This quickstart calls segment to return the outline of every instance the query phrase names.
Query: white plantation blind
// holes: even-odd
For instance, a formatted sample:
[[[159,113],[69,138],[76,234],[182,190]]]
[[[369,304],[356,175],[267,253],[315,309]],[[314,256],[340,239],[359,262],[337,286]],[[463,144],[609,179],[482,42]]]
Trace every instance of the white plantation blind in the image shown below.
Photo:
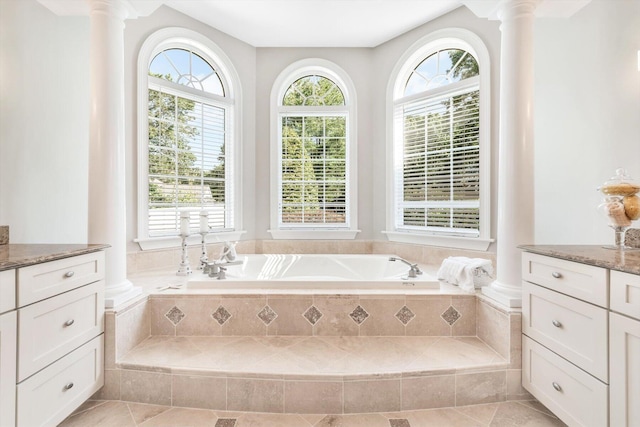
[[[171,236],[179,234],[181,212],[190,211],[190,228],[192,233],[198,232],[200,225],[200,211],[206,211],[209,218],[209,227],[215,231],[233,230],[233,187],[231,182],[233,161],[232,126],[232,102],[225,97],[223,81],[211,65],[193,52],[183,49],[167,49],[156,56],[150,64],[148,80],[148,178],[147,228],[149,237]]]
[[[480,149],[479,140],[480,122],[478,77],[472,77],[419,95],[408,96],[395,104],[394,121],[396,140],[394,156],[396,160],[395,175],[395,228],[402,231],[420,230],[466,237],[479,237],[480,211]]]

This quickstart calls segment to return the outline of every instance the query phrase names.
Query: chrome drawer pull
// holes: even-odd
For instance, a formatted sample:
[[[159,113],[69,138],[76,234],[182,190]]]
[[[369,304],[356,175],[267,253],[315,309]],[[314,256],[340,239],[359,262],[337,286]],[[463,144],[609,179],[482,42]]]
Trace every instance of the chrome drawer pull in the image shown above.
[[[553,327],[554,326],[558,328],[562,327],[562,326],[561,322],[558,321],[554,319],[555,320],[552,320]]]
[[[556,382],[552,382],[552,385],[555,390],[559,392],[563,390],[562,389],[561,386],[557,383]]]
[[[557,279],[561,278],[562,276],[562,274],[558,272],[554,272],[552,273],[552,277],[553,277]]]
[[[74,387],[74,383],[72,382],[69,383],[64,386],[64,391],[69,390]]]
[[[73,272],[75,271],[68,271],[68,272],[64,274],[65,279],[66,278],[70,278],[73,277],[75,273]]]
[[[65,327],[68,327],[74,324],[74,319],[69,319],[71,320],[67,320],[64,324]]]

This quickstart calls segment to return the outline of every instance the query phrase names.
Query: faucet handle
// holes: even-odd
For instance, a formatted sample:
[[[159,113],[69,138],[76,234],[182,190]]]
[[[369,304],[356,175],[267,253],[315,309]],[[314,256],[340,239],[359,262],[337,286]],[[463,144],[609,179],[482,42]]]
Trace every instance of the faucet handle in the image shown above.
[[[226,268],[224,267],[219,267],[219,271],[217,277],[218,280],[221,280],[226,279]]]

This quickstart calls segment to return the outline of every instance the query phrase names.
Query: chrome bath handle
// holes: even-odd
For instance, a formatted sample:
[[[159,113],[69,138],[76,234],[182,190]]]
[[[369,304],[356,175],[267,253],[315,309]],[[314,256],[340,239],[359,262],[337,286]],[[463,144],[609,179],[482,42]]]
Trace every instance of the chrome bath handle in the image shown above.
[[[552,272],[552,277],[556,278],[557,279],[561,278],[562,276],[562,274],[558,272]]]
[[[556,382],[552,382],[552,385],[555,390],[559,392],[562,391],[562,387],[557,383]]]
[[[73,271],[68,271],[68,272],[64,274],[65,279],[66,278],[70,278],[74,276],[75,272]]]
[[[65,328],[66,327],[68,327],[74,324],[74,319],[70,319],[68,320],[64,323]]]
[[[552,320],[553,327],[554,326],[558,328],[562,327],[562,323],[554,319],[555,320]]]

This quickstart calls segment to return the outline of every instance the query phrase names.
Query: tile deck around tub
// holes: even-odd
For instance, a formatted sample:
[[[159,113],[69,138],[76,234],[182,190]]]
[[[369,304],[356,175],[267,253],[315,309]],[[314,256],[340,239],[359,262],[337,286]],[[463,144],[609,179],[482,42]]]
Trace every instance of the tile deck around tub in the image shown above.
[[[119,361],[119,366],[124,369],[161,371],[168,372],[192,372],[248,374],[271,378],[276,377],[316,378],[339,377],[346,379],[354,377],[377,377],[381,375],[419,376],[437,373],[457,373],[474,370],[504,369],[508,362],[477,337],[398,337],[298,336],[222,336],[210,337],[152,336],[133,349]]]

